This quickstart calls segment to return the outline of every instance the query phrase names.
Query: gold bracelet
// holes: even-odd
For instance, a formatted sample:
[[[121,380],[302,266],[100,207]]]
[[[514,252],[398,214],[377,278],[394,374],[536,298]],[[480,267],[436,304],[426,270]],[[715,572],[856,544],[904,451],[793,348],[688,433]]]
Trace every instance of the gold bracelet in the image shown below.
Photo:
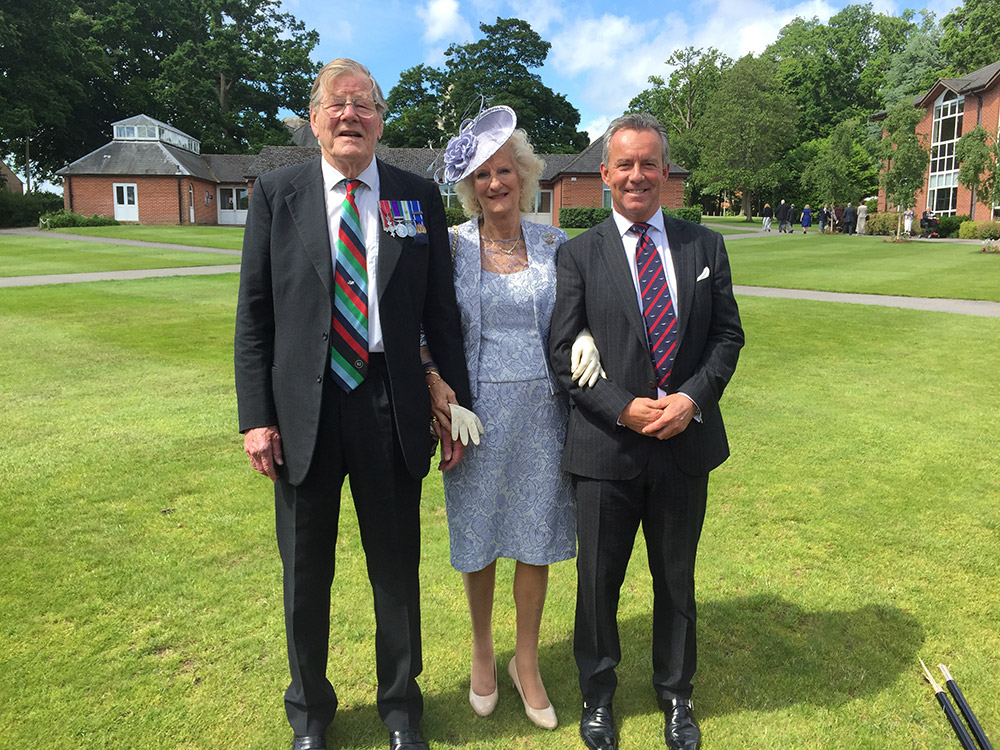
[[[443,379],[440,374],[438,370],[427,370],[425,373],[425,378],[430,375],[435,375],[439,381]],[[435,381],[431,381],[431,382],[427,384],[429,390]]]

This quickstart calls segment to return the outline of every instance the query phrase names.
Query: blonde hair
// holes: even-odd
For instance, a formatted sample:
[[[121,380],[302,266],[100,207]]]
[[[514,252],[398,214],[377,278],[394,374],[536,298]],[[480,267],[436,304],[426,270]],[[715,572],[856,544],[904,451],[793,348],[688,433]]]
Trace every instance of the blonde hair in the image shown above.
[[[357,75],[368,78],[371,82],[372,88],[372,97],[380,119],[387,109],[387,105],[379,85],[366,66],[353,60],[345,58],[340,58],[327,63],[319,72],[313,84],[310,99],[310,109],[317,111],[321,108],[327,87],[337,78],[348,75]]]
[[[518,178],[520,188],[519,209],[521,213],[529,212],[533,206],[535,197],[538,191],[539,180],[545,165],[543,160],[536,155],[527,137],[526,130],[516,129],[504,145],[510,146],[513,165]],[[472,173],[455,185],[455,192],[459,198],[464,212],[471,218],[477,218],[483,215],[483,210],[476,196],[474,182],[476,169]]]

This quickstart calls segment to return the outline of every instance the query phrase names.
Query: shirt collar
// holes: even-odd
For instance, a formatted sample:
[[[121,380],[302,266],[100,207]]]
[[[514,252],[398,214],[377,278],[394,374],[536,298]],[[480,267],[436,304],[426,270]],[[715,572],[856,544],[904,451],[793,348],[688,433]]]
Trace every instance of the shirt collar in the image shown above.
[[[327,193],[346,179],[344,175],[325,159],[321,157],[321,166],[324,184],[324,188]],[[362,184],[370,189],[377,185],[378,181],[377,165],[376,160],[373,156],[371,161],[367,167],[358,175],[357,179],[361,180]]]
[[[630,230],[634,222],[620,214],[618,211],[613,209],[613,215],[617,230],[622,238]],[[663,214],[662,210],[658,210],[645,222],[658,231],[665,237],[665,230]]]

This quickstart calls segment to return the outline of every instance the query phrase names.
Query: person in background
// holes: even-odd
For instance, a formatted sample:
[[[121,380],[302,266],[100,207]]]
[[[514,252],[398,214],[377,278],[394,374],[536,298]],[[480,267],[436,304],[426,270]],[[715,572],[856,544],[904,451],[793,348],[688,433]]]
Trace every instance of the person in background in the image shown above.
[[[774,215],[774,212],[769,203],[765,203],[762,213],[762,230],[769,233],[771,230],[772,219]]]
[[[856,230],[857,234],[862,235],[866,234],[867,205],[863,202],[858,204],[857,213],[857,223]]]
[[[845,207],[843,213],[843,230],[845,234],[853,235],[855,231],[855,224],[857,215],[854,206],[849,202]]]
[[[912,232],[912,225],[914,217],[914,210],[911,208],[907,208],[903,215],[904,221],[904,230],[907,235],[910,235]]]
[[[825,234],[827,225],[829,218],[828,204],[824,204],[818,212],[818,216],[819,230],[821,234]]]
[[[776,210],[775,215],[778,221],[779,226],[778,230],[780,234],[789,231],[789,208],[784,199],[782,199],[779,204]]]
[[[808,230],[811,226],[812,222],[812,210],[809,204],[806,204],[801,215],[801,225],[803,229],[803,234],[807,234]]]

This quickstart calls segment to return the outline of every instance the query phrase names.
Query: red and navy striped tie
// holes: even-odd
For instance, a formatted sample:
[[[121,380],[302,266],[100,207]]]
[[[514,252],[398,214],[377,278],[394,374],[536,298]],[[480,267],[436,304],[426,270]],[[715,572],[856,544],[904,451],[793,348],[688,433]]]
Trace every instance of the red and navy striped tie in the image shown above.
[[[336,264],[334,278],[333,332],[331,348],[331,367],[335,380],[344,391],[350,392],[365,379],[368,368],[368,282],[366,250],[354,191],[363,183],[357,179],[346,181],[346,194],[341,211],[341,219],[337,240]]]
[[[642,309],[648,342],[659,388],[665,391],[669,379],[675,354],[677,341],[676,316],[660,256],[648,235],[650,225],[646,223],[632,224],[631,231],[638,236],[635,259],[642,302]]]

